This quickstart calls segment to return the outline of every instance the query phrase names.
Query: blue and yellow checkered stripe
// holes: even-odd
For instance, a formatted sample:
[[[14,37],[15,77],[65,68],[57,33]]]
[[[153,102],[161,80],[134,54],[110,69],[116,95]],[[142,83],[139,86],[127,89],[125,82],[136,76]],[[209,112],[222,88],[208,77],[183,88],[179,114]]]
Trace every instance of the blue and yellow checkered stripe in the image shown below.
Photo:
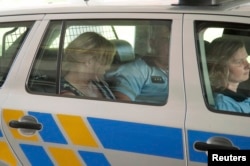
[[[135,123],[111,120],[88,117],[86,118],[80,116],[76,116],[60,114],[53,114],[30,111],[4,109],[3,112],[3,118],[6,124],[13,119],[17,120],[26,115],[35,117],[43,126],[41,130],[32,136],[23,136],[17,129],[9,128],[14,138],[19,141],[19,145],[25,155],[31,164],[32,165],[37,165],[38,160],[41,165],[51,166],[50,165],[84,165],[92,166],[101,165],[106,166],[111,165],[107,157],[104,153],[105,149],[137,153],[149,155],[174,158],[184,160],[184,155],[182,130],[178,128],[174,128],[159,126]]]
[[[16,166],[17,165],[17,161],[16,157],[15,157],[13,152],[12,152],[11,148],[8,144],[5,138],[4,138],[2,130],[0,128],[0,163],[4,163],[4,164],[12,166]]]
[[[29,161],[31,165],[38,165],[38,164],[47,166],[56,165],[64,166],[69,165],[79,166],[86,165],[96,165],[96,163],[102,163],[103,166],[107,166],[111,164],[109,162],[106,158],[103,153],[99,151],[100,146],[90,132],[86,125],[86,121],[79,116],[74,116],[58,114],[53,116],[51,115],[53,114],[32,112],[32,111],[25,112],[21,110],[9,110],[5,109],[3,112],[3,116],[4,120],[7,124],[13,119],[17,120],[26,115],[34,116],[43,126],[42,130],[35,134],[31,136],[26,136],[20,133],[17,129],[9,128],[14,138],[19,141],[19,145],[25,155]]]

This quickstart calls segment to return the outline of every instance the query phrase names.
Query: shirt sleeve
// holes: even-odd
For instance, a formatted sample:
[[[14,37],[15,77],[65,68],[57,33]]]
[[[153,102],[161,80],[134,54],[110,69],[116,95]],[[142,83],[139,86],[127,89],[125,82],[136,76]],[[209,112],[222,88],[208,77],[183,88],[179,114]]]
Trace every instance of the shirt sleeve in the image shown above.
[[[106,73],[105,77],[111,84],[110,86],[113,91],[117,91],[124,94],[129,97],[133,102],[136,98],[141,92],[142,88],[149,76],[149,70],[147,64],[142,60],[138,60],[133,62],[120,66],[117,70],[116,70]]]
[[[234,112],[245,113],[249,113],[250,107],[250,101],[249,99],[245,101],[241,102],[238,102],[231,98],[222,94],[217,94],[215,98],[215,108],[219,110],[226,111]]]

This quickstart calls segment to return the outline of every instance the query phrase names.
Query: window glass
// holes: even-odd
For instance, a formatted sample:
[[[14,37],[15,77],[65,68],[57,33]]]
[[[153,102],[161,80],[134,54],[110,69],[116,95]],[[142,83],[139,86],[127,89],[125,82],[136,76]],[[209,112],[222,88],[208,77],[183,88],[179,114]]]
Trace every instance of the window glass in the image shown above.
[[[243,24],[212,22],[196,22],[197,38],[198,38],[197,43],[200,52],[199,57],[203,80],[205,98],[208,105],[213,110],[220,112],[245,115],[249,115],[250,111],[250,94],[249,65],[250,41],[250,32],[249,25]]]
[[[37,55],[31,73],[28,83],[28,88],[30,92],[35,93],[58,95],[66,97],[78,97],[105,100],[162,105],[166,103],[168,94],[168,78],[169,46],[171,26],[171,21],[161,20],[102,20],[86,21],[88,20],[74,21],[57,21],[51,22]]]
[[[6,78],[13,61],[15,58],[24,40],[32,26],[32,22],[17,22],[13,23],[0,23],[0,85],[1,87]]]

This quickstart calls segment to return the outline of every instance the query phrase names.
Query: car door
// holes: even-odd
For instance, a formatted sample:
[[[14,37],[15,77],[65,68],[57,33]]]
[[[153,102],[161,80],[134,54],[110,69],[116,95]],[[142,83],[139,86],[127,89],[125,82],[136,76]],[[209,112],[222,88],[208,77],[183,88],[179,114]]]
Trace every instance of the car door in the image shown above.
[[[219,110],[215,108],[215,101],[214,97],[215,93],[212,89],[211,82],[209,75],[209,63],[207,50],[211,49],[209,46],[212,41],[223,36],[229,36],[227,37],[242,39],[245,43],[248,52],[249,52],[248,45],[248,36],[249,18],[245,17],[222,16],[214,15],[204,15],[188,14],[184,16],[184,28],[183,41],[184,45],[183,49],[184,65],[184,72],[187,102],[187,113],[185,125],[187,137],[188,155],[188,165],[207,165],[207,151],[210,149],[238,149],[242,150],[250,148],[250,132],[246,126],[249,126],[249,115],[242,113],[236,113],[229,109]],[[248,93],[248,85],[243,88],[244,92]]]
[[[20,162],[13,150],[7,137],[2,125],[2,110],[7,97],[9,94],[9,88],[10,82],[8,82],[8,78],[12,76],[8,73],[14,70],[13,68],[21,62],[16,59],[20,59],[19,53],[20,49],[28,43],[30,37],[34,31],[39,25],[39,21],[35,22],[35,20],[38,20],[42,18],[42,15],[36,15],[28,16],[30,15],[22,16],[18,16],[12,15],[14,16],[0,16],[0,39],[1,37],[0,47],[1,51],[0,56],[0,76],[1,80],[0,97],[1,117],[0,132],[0,165],[20,165]]]
[[[185,103],[181,49],[182,26],[181,15],[177,14],[131,13],[80,13],[76,14],[55,14],[46,16],[37,31],[36,37],[30,38],[31,42],[23,48],[19,55],[24,57],[18,66],[11,73],[11,77],[8,78],[10,93],[2,107],[2,118],[3,130],[11,146],[23,165],[130,165],[169,165],[182,166],[186,164],[186,158],[184,133]],[[138,48],[133,47],[133,51],[137,52],[140,50],[146,54],[148,47],[145,37],[151,32],[149,28],[150,22],[159,26],[164,26],[169,22],[171,26],[169,57],[169,90],[162,93],[168,93],[166,101],[155,104],[148,100],[129,102],[118,100],[113,101],[90,97],[63,96],[59,95],[58,80],[60,79],[58,67],[63,50],[67,35],[77,31],[73,27],[90,28],[81,32],[96,32],[109,39],[105,32],[101,33],[97,27],[116,25],[122,27],[133,26],[140,29],[131,32],[141,32],[130,44],[136,43]],[[114,36],[117,39],[126,39],[134,34],[120,29],[125,38]],[[46,54],[44,49],[55,50],[49,54],[47,60],[38,59]],[[163,83],[162,77],[151,77],[151,81],[158,83]],[[54,76],[53,82],[48,82],[48,78]],[[59,26],[59,29],[52,29]]]

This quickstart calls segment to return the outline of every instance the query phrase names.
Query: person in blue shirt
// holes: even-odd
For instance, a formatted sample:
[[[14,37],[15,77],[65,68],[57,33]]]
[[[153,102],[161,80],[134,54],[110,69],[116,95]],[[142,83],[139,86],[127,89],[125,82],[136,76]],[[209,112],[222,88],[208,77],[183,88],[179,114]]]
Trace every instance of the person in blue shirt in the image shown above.
[[[106,73],[106,79],[113,81],[112,89],[116,97],[116,99],[126,101],[131,101],[147,103],[163,104],[166,102],[168,94],[168,63],[170,26],[163,25],[159,25],[152,28],[152,35],[150,40],[150,44],[152,51],[151,55],[144,56],[135,60],[135,61],[120,66],[117,70]]]
[[[239,84],[249,79],[249,68],[250,70],[249,64],[247,60],[248,55],[245,48],[244,43],[239,39],[227,37],[221,37],[216,39],[210,44],[208,54],[208,61],[209,73],[211,84],[214,94],[215,104],[215,108],[219,110],[236,112],[241,113],[250,113],[250,98],[239,92],[238,89]]]

